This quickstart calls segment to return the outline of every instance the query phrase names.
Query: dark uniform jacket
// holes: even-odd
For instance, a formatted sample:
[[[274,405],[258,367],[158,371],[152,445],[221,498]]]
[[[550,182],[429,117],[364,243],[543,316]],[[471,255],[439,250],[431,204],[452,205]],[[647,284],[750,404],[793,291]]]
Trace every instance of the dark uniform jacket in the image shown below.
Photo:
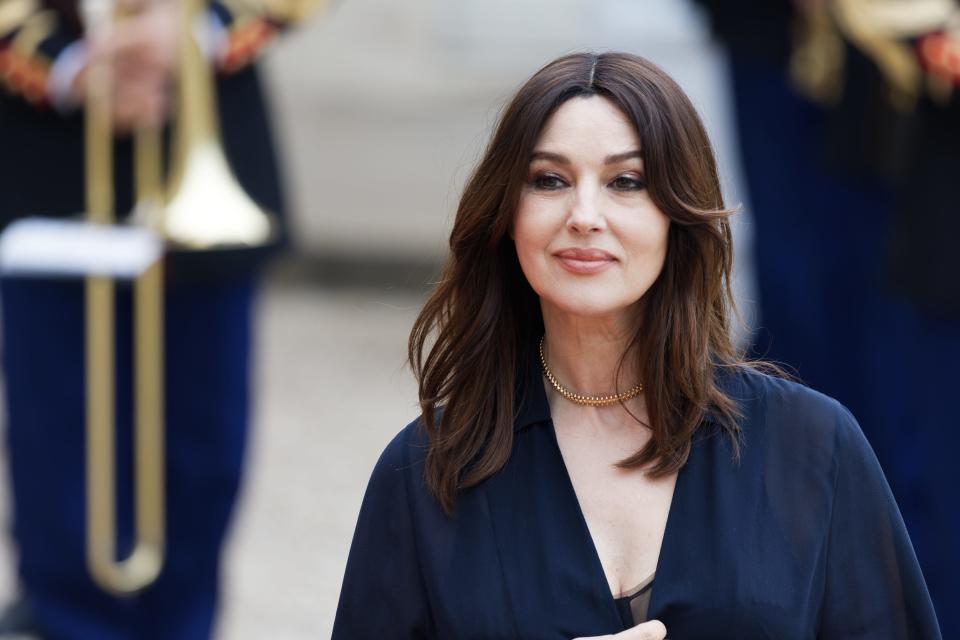
[[[934,316],[960,319],[960,256],[954,242],[960,234],[960,210],[955,176],[960,172],[960,93],[955,89],[949,102],[942,104],[922,93],[915,108],[904,113],[892,107],[888,99],[887,82],[875,63],[849,43],[845,45],[844,84],[839,103],[826,109],[826,123],[821,140],[824,164],[844,179],[882,182],[889,188],[893,204],[893,217],[885,234],[888,241],[884,278],[889,288]],[[778,66],[786,70],[790,57],[796,19],[794,3],[789,0],[696,0],[707,8],[715,32],[737,59],[757,65]],[[939,61],[930,59],[921,37],[935,34],[921,34],[914,38],[904,38],[904,43],[914,48],[918,62],[927,72],[933,64],[946,64],[940,71],[955,87],[960,86],[960,43],[952,42]]]

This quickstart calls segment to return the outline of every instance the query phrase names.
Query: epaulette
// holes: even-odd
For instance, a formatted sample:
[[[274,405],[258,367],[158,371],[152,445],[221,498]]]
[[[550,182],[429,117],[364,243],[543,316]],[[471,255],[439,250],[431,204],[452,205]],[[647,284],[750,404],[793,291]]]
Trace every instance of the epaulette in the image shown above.
[[[23,98],[34,106],[47,106],[47,81],[52,60],[45,52],[42,45],[54,35],[57,27],[57,14],[49,10],[31,14],[19,27],[0,40],[0,79],[8,91]]]
[[[252,62],[280,30],[283,26],[263,17],[243,17],[235,20],[229,28],[224,52],[220,62],[220,67],[223,72],[230,73],[236,71]]]
[[[231,73],[251,63],[273,39],[277,34],[329,4],[327,0],[213,0],[209,6],[226,29],[226,39],[223,51],[219,57],[219,67],[222,72]]]
[[[960,39],[945,32],[928,34],[917,42],[917,53],[921,63],[931,82],[940,84],[939,92],[945,94],[952,91],[960,86]],[[930,86],[932,91],[938,91],[936,87]]]

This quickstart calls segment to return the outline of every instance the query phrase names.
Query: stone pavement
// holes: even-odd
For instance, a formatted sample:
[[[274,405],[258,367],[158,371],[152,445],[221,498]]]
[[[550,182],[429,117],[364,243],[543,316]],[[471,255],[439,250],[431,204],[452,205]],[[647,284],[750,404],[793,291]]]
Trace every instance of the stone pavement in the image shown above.
[[[365,485],[378,455],[395,433],[417,415],[415,382],[405,363],[406,338],[422,300],[414,295],[371,290],[345,291],[316,290],[304,285],[280,286],[266,291],[262,301],[258,386],[260,397],[246,487],[233,538],[227,552],[226,605],[219,637],[232,640],[328,638],[353,529]]]

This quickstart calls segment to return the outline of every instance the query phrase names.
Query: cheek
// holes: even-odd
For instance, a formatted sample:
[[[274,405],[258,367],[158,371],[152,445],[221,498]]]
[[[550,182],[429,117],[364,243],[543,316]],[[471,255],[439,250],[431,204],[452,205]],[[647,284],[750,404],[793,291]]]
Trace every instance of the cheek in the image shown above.
[[[514,229],[514,243],[518,261],[521,271],[526,281],[538,296],[542,297],[552,290],[554,279],[550,273],[549,258],[549,248],[552,235],[545,232],[543,226],[529,217],[518,216]]]
[[[665,258],[669,241],[669,237],[671,222],[667,216],[660,214],[660,217],[652,235],[651,244],[651,249],[658,258],[658,262],[662,264]]]
[[[633,243],[637,250],[652,255],[658,255],[666,251],[671,221],[669,217],[651,204],[637,218],[638,223],[632,231]]]
[[[542,268],[543,258],[547,251],[554,234],[549,217],[535,207],[525,206],[522,202],[514,221],[511,233],[522,269],[529,279],[531,275],[527,269]]]
[[[630,270],[634,279],[643,281],[648,284],[658,277],[666,258],[671,223],[668,217],[656,210],[655,215],[644,216],[643,222],[623,235],[629,238],[629,244],[626,248],[630,256]]]

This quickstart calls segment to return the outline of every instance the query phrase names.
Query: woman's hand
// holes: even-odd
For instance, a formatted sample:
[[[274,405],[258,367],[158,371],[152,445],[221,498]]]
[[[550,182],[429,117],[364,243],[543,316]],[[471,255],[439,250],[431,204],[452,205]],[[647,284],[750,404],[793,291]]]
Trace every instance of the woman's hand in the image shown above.
[[[597,636],[588,638],[584,637],[573,639],[576,640],[665,640],[667,631],[663,623],[658,620],[651,620],[614,635]]]

